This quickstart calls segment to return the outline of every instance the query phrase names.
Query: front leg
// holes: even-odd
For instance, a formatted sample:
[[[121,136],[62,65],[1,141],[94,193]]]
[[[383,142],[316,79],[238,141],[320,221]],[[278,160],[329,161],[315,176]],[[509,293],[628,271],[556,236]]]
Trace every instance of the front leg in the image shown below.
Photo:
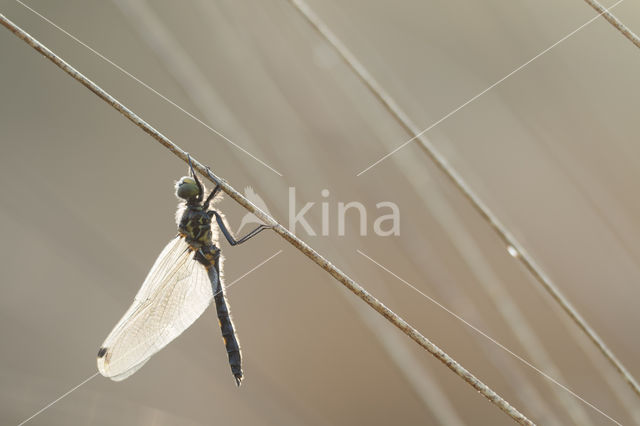
[[[203,208],[206,209],[208,208],[210,203],[216,196],[220,191],[222,187],[218,184],[217,183],[214,189],[213,189],[203,204]]]
[[[197,196],[198,201],[202,201],[202,200],[204,196],[203,191],[204,193],[204,188],[200,181],[199,180],[195,171],[192,164],[191,158],[189,153],[187,153],[189,169],[191,175],[195,181],[199,191],[198,198]]]
[[[232,236],[230,232],[227,228],[220,214],[213,210],[208,213],[213,214],[220,229],[231,246],[234,246],[242,243],[248,240],[263,230],[272,228],[274,226],[266,225],[261,225],[243,237],[237,240]]]
[[[209,176],[216,184],[216,185],[207,198],[203,204],[203,206],[206,210],[208,208],[210,203],[222,189],[219,180],[215,178],[215,177],[211,172],[208,166],[206,166],[207,172]]]

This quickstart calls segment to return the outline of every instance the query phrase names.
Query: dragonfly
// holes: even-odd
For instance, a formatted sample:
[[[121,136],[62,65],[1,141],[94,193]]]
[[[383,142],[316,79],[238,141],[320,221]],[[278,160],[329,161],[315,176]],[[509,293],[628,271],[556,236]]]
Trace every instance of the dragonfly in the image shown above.
[[[189,176],[182,177],[175,185],[176,195],[181,200],[176,217],[178,224],[178,234],[166,246],[153,265],[136,296],[133,303],[110,333],[98,351],[97,362],[99,373],[115,381],[121,381],[135,373],[155,354],[177,337],[200,317],[210,304],[215,301],[216,310],[232,373],[239,387],[243,378],[241,350],[227,302],[222,279],[222,262],[221,251],[218,245],[218,232],[212,226],[213,218],[231,247],[243,243],[271,226],[262,224],[241,238],[235,239],[227,227],[220,213],[208,207],[222,189],[220,183],[207,168],[208,175],[216,182],[216,186],[204,200],[205,189],[194,170],[189,156]]]

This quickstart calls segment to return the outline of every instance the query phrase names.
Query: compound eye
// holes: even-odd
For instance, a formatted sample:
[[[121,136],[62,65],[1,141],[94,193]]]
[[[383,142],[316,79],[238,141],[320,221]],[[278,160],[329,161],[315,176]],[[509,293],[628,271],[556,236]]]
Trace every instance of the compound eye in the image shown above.
[[[187,200],[198,196],[200,191],[199,187],[193,178],[189,177],[183,177],[176,183],[176,195],[180,198]]]

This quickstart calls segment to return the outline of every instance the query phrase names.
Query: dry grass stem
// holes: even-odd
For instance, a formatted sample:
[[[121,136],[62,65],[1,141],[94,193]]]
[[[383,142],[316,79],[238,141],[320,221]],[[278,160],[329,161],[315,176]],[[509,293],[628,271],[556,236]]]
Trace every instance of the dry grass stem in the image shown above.
[[[533,277],[561,307],[573,321],[589,338],[605,357],[615,368],[636,394],[640,398],[640,386],[636,380],[614,354],[608,346],[563,294],[556,285],[506,227],[491,211],[482,201],[461,176],[435,148],[431,142],[423,135],[424,131],[417,127],[408,116],[339,39],[328,27],[310,8],[303,0],[290,0],[291,3],[302,15],[339,54],[350,68],[354,71],[362,82],[376,97],[400,124],[414,139],[418,141],[423,150],[472,205],[481,216],[490,226],[504,243],[506,247],[512,246],[516,253],[516,257]],[[608,20],[607,16],[616,19],[603,8],[601,14]]]
[[[634,33],[612,14],[611,14],[607,8],[603,7],[600,3],[595,0],[586,0],[584,1],[590,5],[612,25],[617,29],[628,39],[640,49],[640,38]]]

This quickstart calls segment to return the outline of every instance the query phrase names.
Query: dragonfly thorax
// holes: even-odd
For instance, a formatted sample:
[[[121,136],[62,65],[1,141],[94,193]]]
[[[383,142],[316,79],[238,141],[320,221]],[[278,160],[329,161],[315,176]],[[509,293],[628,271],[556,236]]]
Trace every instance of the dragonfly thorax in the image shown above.
[[[212,218],[211,213],[207,212],[199,205],[188,205],[185,209],[179,224],[179,233],[184,236],[189,245],[195,248],[213,246],[212,236],[211,223]]]

